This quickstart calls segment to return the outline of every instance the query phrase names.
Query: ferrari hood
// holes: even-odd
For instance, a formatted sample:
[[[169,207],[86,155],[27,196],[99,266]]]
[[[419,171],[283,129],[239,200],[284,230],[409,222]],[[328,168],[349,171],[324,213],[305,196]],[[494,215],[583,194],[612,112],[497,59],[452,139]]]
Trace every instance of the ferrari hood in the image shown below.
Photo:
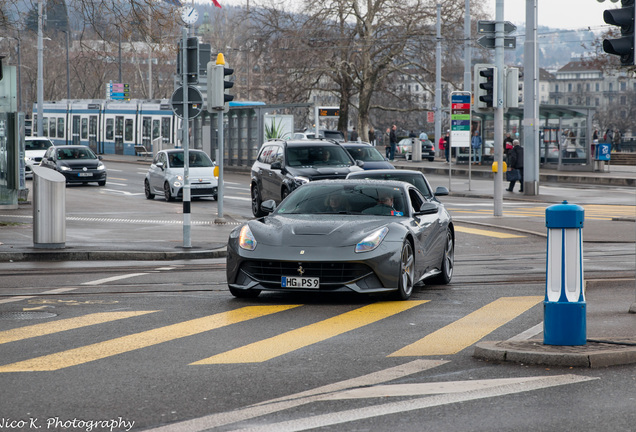
[[[303,246],[330,246],[337,247],[354,245],[371,233],[384,226],[388,225],[389,221],[384,221],[373,218],[368,218],[358,216],[344,216],[332,215],[324,216],[314,215],[282,216],[278,215],[255,220],[249,222],[250,229],[258,243],[270,245]]]

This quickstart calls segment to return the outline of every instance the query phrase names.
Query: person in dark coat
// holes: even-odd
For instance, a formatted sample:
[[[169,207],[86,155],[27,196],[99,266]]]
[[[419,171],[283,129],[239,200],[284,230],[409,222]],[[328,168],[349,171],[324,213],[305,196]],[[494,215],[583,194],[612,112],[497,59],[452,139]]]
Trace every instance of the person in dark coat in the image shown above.
[[[396,149],[397,145],[397,127],[394,123],[390,131],[390,161],[394,161]]]
[[[508,171],[515,169],[519,170],[520,174],[520,180],[518,180],[520,184],[520,188],[519,192],[523,192],[524,180],[524,155],[523,148],[520,144],[519,140],[514,139],[513,142],[513,147],[509,154],[508,161]],[[514,181],[510,181],[507,191],[513,192],[514,187],[517,180],[512,180]]]

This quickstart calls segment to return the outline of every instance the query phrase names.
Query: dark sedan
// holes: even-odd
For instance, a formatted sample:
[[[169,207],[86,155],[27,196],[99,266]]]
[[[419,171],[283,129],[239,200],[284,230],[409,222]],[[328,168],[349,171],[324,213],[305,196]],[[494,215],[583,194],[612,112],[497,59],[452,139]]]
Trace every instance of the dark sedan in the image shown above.
[[[434,194],[428,181],[422,172],[414,170],[403,170],[376,170],[352,173],[347,176],[348,179],[354,179],[358,180],[363,179],[391,180],[404,181],[413,184],[425,198],[429,198],[436,199],[433,197],[448,195],[449,191],[446,187],[441,186],[437,188]]]
[[[227,279],[230,291],[235,297],[256,297],[262,290],[323,292],[392,293],[399,299],[409,299],[415,284],[427,279],[438,284],[448,284],[452,278],[454,263],[454,228],[450,215],[441,203],[431,198],[427,199],[412,185],[404,182],[368,180],[327,180],[307,183],[294,191],[277,207],[272,199],[263,203],[261,208],[270,215],[244,223],[231,232],[227,248]]]
[[[55,170],[64,175],[67,183],[83,183],[96,182],[100,186],[105,186],[107,178],[107,172],[100,156],[95,155],[89,147],[81,145],[68,145],[64,146],[53,146],[48,148],[41,162],[41,166]]]
[[[346,142],[341,144],[357,162],[359,160],[364,162],[363,169],[366,170],[389,169],[396,169],[375,147],[368,143],[362,142]]]

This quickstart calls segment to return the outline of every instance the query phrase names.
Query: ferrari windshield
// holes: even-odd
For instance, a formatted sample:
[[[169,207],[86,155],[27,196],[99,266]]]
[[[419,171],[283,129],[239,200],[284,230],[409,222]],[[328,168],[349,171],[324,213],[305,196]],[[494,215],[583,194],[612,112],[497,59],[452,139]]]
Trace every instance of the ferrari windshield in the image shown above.
[[[276,214],[349,214],[360,215],[401,216],[406,215],[405,205],[407,201],[404,197],[402,189],[390,186],[370,184],[333,184],[326,183],[312,183],[305,185],[297,190],[281,203],[276,210]]]

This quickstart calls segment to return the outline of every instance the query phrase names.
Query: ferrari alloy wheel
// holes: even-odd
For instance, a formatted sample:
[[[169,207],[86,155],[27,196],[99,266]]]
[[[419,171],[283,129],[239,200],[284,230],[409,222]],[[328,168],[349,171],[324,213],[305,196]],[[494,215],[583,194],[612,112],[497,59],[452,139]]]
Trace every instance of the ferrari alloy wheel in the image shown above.
[[[148,180],[146,179],[144,183],[144,190],[146,198],[150,200],[153,199],[154,199],[155,195],[152,193]]]
[[[400,263],[400,269],[397,295],[399,299],[405,300],[409,299],[412,293],[414,284],[414,256],[413,249],[409,241],[405,240],[402,249]]]
[[[164,196],[165,200],[169,202],[174,200],[173,195],[172,197],[170,186],[167,181],[164,184]]]
[[[254,184],[251,189],[252,209],[253,215],[256,217],[261,217],[266,214],[261,209],[261,203],[262,203],[259,190],[258,185]]]
[[[434,279],[435,283],[442,284],[449,284],[452,278],[454,267],[454,242],[452,233],[450,229],[448,229],[446,235],[446,239],[443,257],[442,258],[441,269],[440,267],[441,273],[437,275]]]

